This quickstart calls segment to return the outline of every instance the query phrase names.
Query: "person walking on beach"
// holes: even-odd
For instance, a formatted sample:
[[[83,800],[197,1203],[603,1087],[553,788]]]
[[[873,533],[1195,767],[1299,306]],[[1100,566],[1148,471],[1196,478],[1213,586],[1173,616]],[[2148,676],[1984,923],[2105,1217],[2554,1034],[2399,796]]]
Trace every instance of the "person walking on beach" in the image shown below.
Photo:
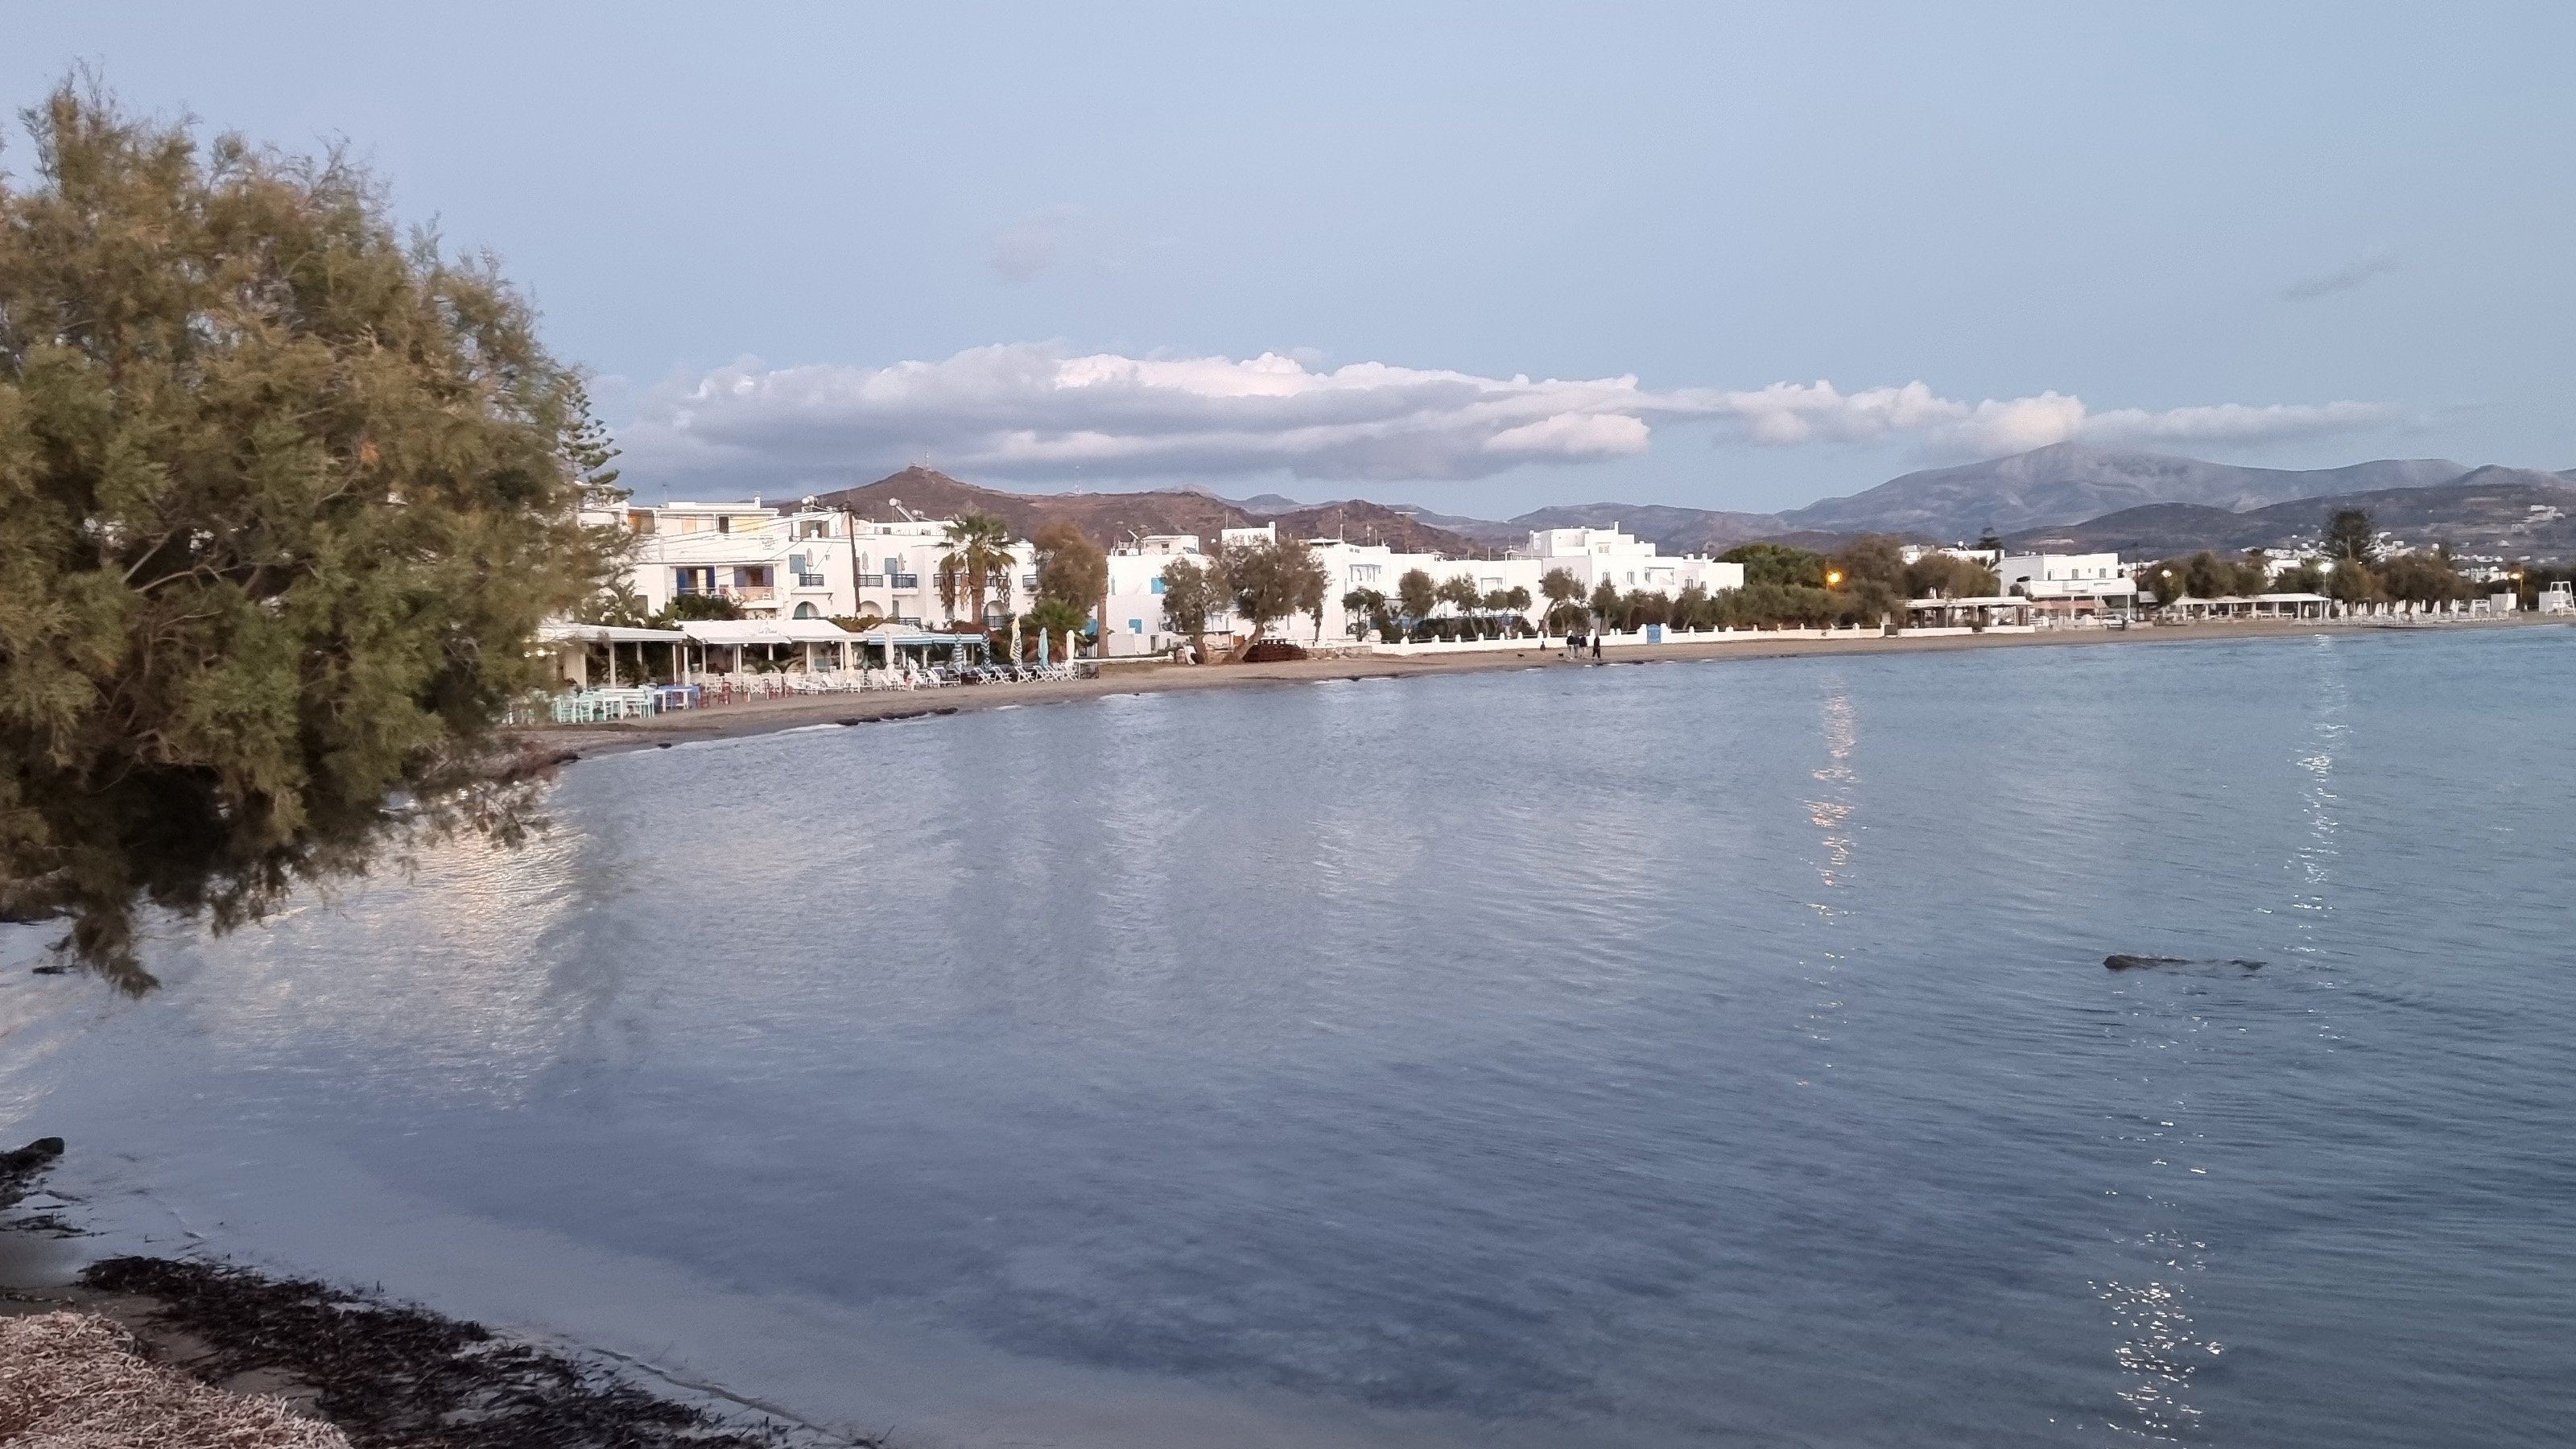
[[[1603,660],[1603,653],[1601,637],[1600,633],[1596,631],[1591,637],[1591,659],[1597,662]]]

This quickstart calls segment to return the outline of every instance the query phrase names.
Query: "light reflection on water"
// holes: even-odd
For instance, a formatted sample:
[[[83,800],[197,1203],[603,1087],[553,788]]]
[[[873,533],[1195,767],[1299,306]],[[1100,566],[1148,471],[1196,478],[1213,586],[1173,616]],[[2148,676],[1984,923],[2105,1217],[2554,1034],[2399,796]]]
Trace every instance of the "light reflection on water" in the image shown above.
[[[2576,1004],[2560,920],[2571,636],[2539,630],[2445,639],[2371,637],[1586,670],[1125,698],[585,761],[555,801],[566,829],[515,858],[464,852],[172,962],[163,1000],[112,1009],[60,979],[0,986],[0,1109],[24,1128],[119,1145],[154,1194],[217,1244],[291,1263],[312,1246],[260,1233],[293,1197],[350,1172],[451,1215],[681,1268],[729,1291],[882,1313],[1039,1362],[1428,1417],[1459,1443],[1557,1435],[1603,1444],[2538,1443],[2576,1407],[2563,1355],[2576,1304],[2576,1092],[2562,1066]],[[754,1386],[866,1417],[866,1371]],[[2107,973],[2111,950],[2267,965]],[[184,1174],[215,1158],[260,1169],[193,1188]],[[672,1353],[693,1349],[689,1306],[665,1301]]]

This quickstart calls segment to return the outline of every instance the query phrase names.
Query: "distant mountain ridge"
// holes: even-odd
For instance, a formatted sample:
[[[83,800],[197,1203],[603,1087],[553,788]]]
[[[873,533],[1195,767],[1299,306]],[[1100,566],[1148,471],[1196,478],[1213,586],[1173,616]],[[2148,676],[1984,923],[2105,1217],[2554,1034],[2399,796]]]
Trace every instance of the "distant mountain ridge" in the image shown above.
[[[1869,531],[1923,534],[1940,539],[1973,538],[1989,528],[2004,534],[2095,518],[2144,505],[2182,502],[2235,512],[2302,498],[2433,485],[2454,481],[2470,471],[2465,465],[2440,459],[2380,460],[2319,471],[2250,468],[2159,454],[2111,451],[2063,442],[2010,457],[1905,475],[1853,496],[1825,500],[1781,515],[1794,527],[1838,532]]]
[[[999,515],[1016,535],[1026,537],[1052,521],[1071,521],[1103,547],[1150,534],[1193,534],[1213,547],[1222,529],[1275,522],[1284,537],[1341,536],[1357,541],[1386,543],[1402,552],[1435,552],[1466,558],[1483,550],[1466,537],[1428,525],[1387,506],[1359,499],[1297,508],[1261,517],[1239,505],[1197,490],[1033,494],[986,488],[917,465],[863,486],[816,495],[816,503],[846,508],[862,517],[894,519],[896,503],[916,516],[946,518],[972,509]]]
[[[1828,549],[1858,533],[1890,533],[1929,543],[1972,540],[1990,528],[2015,546],[2051,551],[2166,555],[2206,548],[2268,547],[2317,532],[2337,507],[2366,507],[2381,527],[2413,542],[2445,539],[2470,552],[2576,553],[2576,473],[2463,465],[2443,459],[2387,459],[2316,471],[2249,468],[2173,456],[2057,444],[2015,456],[1903,475],[1865,491],[1773,514],[1610,502],[1545,507],[1505,520],[1480,519],[1355,499],[1312,505],[1273,493],[1232,501],[1201,488],[1123,493],[1022,493],[986,488],[917,466],[861,487],[820,495],[823,501],[890,518],[894,498],[918,516],[951,516],[972,507],[997,514],[1023,536],[1056,519],[1071,520],[1104,545],[1147,533],[1191,533],[1213,542],[1221,529],[1275,522],[1286,536],[1334,537],[1462,558],[1523,545],[1533,529],[1617,526],[1669,553],[1717,553],[1750,541],[1779,540]]]
[[[2507,556],[2576,554],[2576,477],[2489,465],[2436,485],[2376,489],[2302,498],[2239,512],[2191,503],[2158,503],[2119,511],[2080,523],[2027,530],[2007,538],[2014,547],[2046,552],[2118,552],[2130,558],[2168,557],[2208,549],[2223,551],[2279,547],[2318,540],[2334,512],[2361,508],[2402,547],[2447,542],[2463,552]]]

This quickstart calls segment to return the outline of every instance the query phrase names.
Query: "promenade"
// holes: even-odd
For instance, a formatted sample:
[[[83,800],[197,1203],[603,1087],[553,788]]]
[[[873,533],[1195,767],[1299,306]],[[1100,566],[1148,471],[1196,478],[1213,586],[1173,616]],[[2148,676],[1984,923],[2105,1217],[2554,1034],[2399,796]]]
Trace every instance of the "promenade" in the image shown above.
[[[1502,670],[1570,669],[1652,663],[1715,662],[1817,655],[1853,655],[2098,645],[2172,645],[2286,636],[2450,633],[2455,631],[2571,626],[2567,616],[2525,614],[2506,619],[2407,624],[2390,619],[2210,622],[2181,625],[1899,636],[1841,633],[1687,636],[1660,644],[1615,644],[1604,661],[1565,659],[1562,643],[1449,654],[1365,655],[1262,664],[1179,665],[1157,661],[1109,662],[1097,678],[1018,684],[953,685],[937,689],[786,697],[608,723],[531,726],[512,731],[533,752],[606,753],[838,723],[859,724],[1146,692],[1305,683],[1334,679],[1401,678]]]

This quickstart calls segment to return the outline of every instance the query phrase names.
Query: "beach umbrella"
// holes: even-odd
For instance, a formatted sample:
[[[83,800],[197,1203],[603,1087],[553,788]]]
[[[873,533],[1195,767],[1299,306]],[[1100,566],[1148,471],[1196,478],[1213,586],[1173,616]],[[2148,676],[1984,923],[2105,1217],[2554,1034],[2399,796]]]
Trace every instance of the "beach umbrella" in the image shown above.
[[[1048,665],[1050,661],[1051,634],[1047,631],[1041,630],[1038,634],[1038,663],[1042,666]]]
[[[1008,661],[1015,666],[1019,662],[1022,646],[1021,625],[1018,616],[1014,615],[1012,619],[1009,638]]]

